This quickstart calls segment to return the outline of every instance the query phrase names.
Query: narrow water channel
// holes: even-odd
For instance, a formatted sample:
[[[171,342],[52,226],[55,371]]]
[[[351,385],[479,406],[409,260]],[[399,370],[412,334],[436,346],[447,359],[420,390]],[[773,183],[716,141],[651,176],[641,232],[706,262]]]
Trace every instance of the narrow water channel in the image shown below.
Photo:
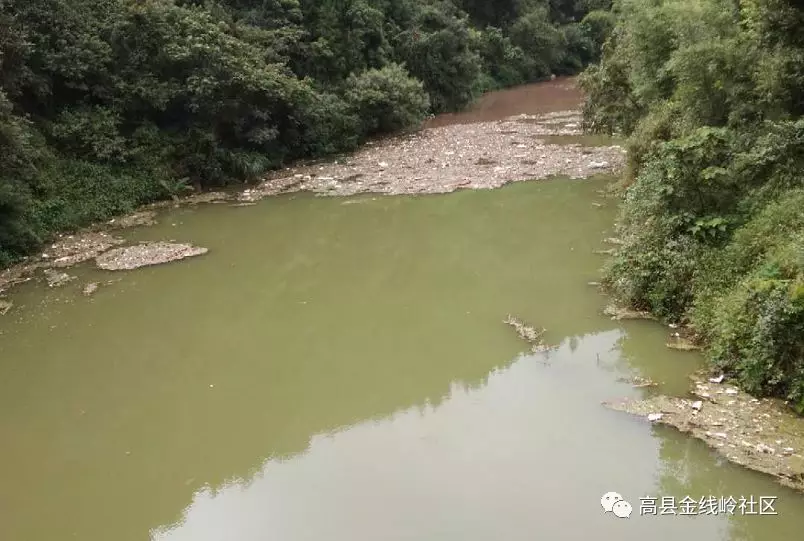
[[[127,232],[128,238],[188,241],[210,248],[208,255],[178,263],[117,274],[82,266],[72,271],[79,279],[58,290],[30,282],[14,292],[15,309],[0,320],[0,540],[164,541],[585,540],[751,540],[799,539],[804,527],[804,498],[760,475],[726,463],[694,440],[600,406],[603,400],[655,391],[634,388],[626,379],[635,375],[662,382],[659,392],[684,393],[699,356],[665,349],[666,328],[650,322],[614,322],[600,314],[607,300],[586,283],[599,277],[601,239],[612,235],[615,202],[599,196],[609,179],[559,180],[513,184],[498,190],[423,196],[328,198],[302,194],[265,199],[251,208],[213,205],[167,211],[156,226]],[[775,497],[775,515],[640,515],[641,497],[676,498],[678,514],[683,497]],[[544,328],[556,351],[534,355],[502,321],[509,312]],[[627,520],[602,512],[600,497],[609,490],[621,493],[635,509]],[[89,298],[80,293],[89,281],[111,281]]]

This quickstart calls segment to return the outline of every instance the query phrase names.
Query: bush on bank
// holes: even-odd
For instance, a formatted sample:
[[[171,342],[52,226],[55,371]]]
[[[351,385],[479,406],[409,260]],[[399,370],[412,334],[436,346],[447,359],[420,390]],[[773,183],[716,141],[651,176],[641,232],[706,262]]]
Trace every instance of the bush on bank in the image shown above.
[[[619,230],[626,244],[606,266],[606,282],[621,301],[674,321],[689,323],[708,346],[708,356],[713,365],[733,375],[751,392],[785,398],[800,412],[804,411],[804,173],[804,8],[788,0],[685,0],[681,1],[619,0],[613,4],[617,22],[604,46],[601,61],[582,76],[582,85],[587,91],[585,123],[590,130],[628,135],[630,170],[624,182]]]

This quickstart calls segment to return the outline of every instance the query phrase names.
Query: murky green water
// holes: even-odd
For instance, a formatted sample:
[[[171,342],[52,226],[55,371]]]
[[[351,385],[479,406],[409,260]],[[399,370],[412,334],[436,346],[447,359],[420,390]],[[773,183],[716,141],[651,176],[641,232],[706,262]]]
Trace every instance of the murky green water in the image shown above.
[[[159,226],[129,233],[132,238],[188,240],[210,248],[207,257],[120,274],[80,268],[80,280],[59,291],[29,284],[15,295],[16,309],[0,320],[0,539],[12,541],[148,541],[591,540],[753,540],[798,539],[804,529],[804,499],[760,476],[722,462],[699,443],[600,406],[602,400],[642,393],[617,378],[635,374],[665,382],[664,391],[683,392],[697,356],[664,349],[666,329],[648,322],[617,323],[597,314],[606,302],[587,282],[597,278],[599,240],[612,234],[613,202],[595,208],[606,180],[557,180],[439,196],[332,199],[304,195],[267,200],[256,206],[235,209],[222,205],[172,211]],[[775,516],[639,516],[640,497],[777,496]],[[549,355],[523,355],[524,345],[501,321],[508,312],[548,328],[547,339],[562,346]],[[599,498],[607,491],[619,491],[635,508],[630,520],[603,513]],[[83,283],[120,277],[89,299],[79,294]]]

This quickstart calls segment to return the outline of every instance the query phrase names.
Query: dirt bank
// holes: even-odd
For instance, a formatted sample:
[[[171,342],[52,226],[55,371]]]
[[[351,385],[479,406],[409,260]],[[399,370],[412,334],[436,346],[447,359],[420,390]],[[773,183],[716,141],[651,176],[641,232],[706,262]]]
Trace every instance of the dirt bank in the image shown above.
[[[773,476],[781,483],[797,490],[804,491],[804,420],[792,414],[784,403],[776,400],[755,398],[739,390],[721,377],[709,379],[697,374],[693,379],[691,397],[656,396],[642,400],[616,400],[604,403],[607,408],[640,416],[651,422],[668,425],[701,440],[724,456],[730,461]]]

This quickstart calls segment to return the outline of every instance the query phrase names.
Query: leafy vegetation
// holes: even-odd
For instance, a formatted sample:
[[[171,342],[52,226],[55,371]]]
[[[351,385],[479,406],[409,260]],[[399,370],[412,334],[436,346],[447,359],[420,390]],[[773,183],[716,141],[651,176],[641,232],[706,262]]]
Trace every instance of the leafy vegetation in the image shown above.
[[[185,190],[250,180],[293,159],[349,150],[369,136],[416,127],[429,114],[461,108],[486,89],[532,81],[557,73],[573,73],[595,58],[608,31],[607,2],[540,0],[481,1],[407,0],[0,0],[0,266],[29,253],[54,233],[131,210],[137,205]]]
[[[804,414],[804,125],[804,8],[791,0],[617,0],[613,7],[617,22],[602,50],[602,60],[581,77],[588,96],[585,121],[589,130],[628,135],[631,168],[625,182],[620,226],[625,245],[607,267],[607,282],[620,299],[635,308],[646,309],[668,319],[689,323],[709,347],[711,363],[735,376],[750,392],[783,397]]]

